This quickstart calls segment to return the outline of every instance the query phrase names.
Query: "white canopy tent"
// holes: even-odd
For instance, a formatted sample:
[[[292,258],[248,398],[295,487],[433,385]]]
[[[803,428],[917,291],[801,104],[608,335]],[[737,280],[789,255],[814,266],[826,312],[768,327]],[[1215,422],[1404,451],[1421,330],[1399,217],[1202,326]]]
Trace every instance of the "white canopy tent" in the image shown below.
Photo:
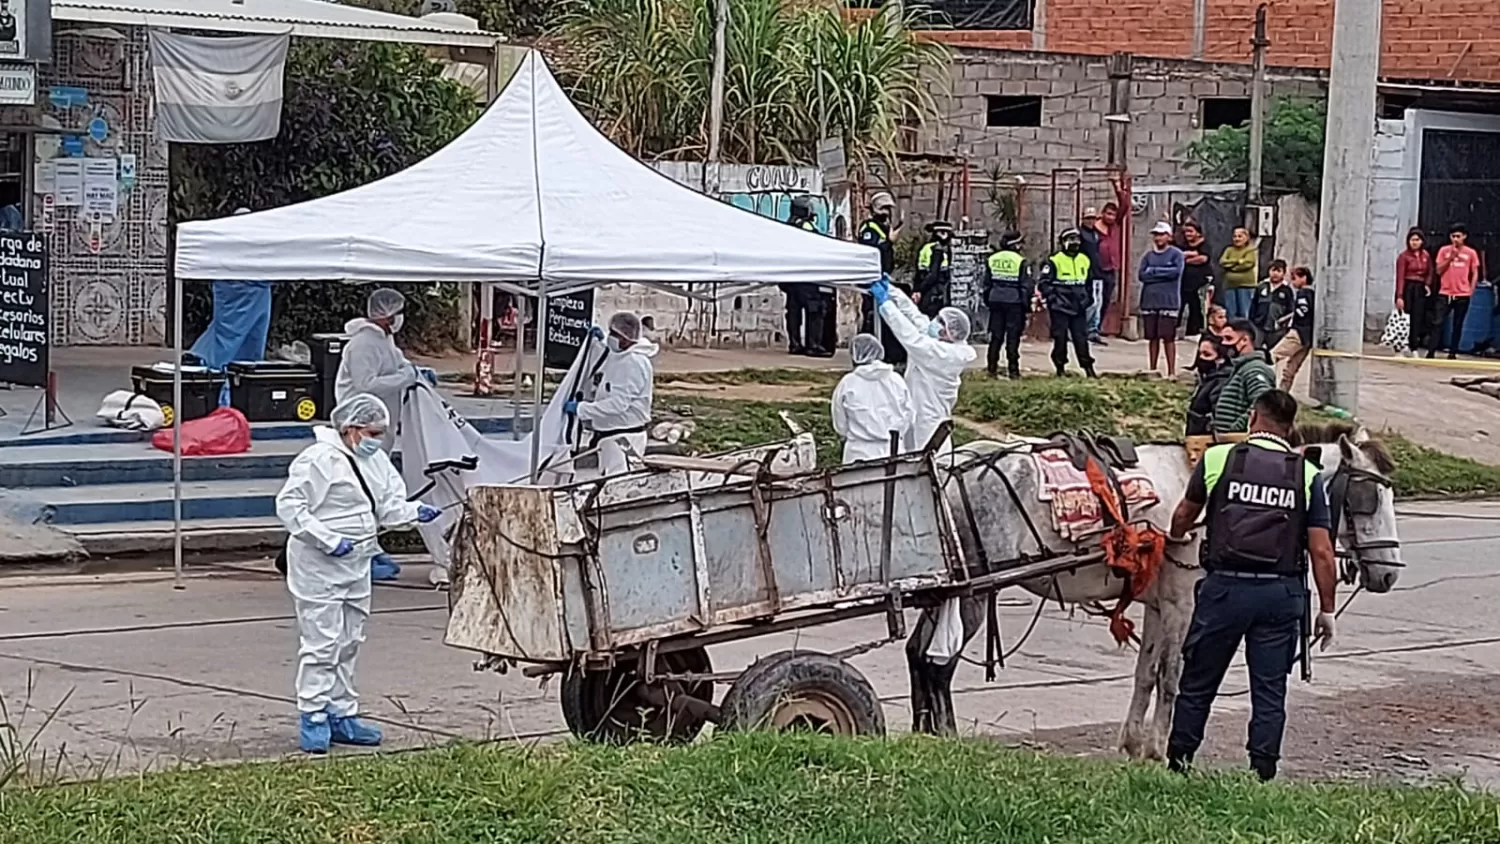
[[[805,283],[829,286],[864,286],[882,276],[878,251],[798,229],[683,188],[614,146],[577,111],[535,50],[528,54],[500,96],[464,134],[428,158],[396,174],[349,191],[273,210],[179,225],[176,242],[174,320],[178,359],[182,350],[181,286],[183,279],[366,282],[483,282],[538,299],[537,314],[545,315],[547,297],[608,284],[641,283],[689,295],[687,284],[712,283],[725,295],[769,284]],[[541,407],[546,331],[537,332],[534,408]],[[181,568],[180,447],[174,450],[177,567]],[[174,405],[181,405],[180,369],[174,385]],[[533,437],[532,470],[536,470],[538,438]]]

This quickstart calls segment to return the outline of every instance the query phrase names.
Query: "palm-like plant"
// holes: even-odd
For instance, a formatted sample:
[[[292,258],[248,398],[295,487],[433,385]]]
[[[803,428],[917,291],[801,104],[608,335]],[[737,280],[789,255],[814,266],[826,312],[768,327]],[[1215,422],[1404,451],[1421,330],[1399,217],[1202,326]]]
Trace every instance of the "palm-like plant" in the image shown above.
[[[872,154],[890,158],[901,122],[926,119],[936,110],[927,77],[947,66],[944,46],[917,38],[913,31],[926,20],[921,9],[894,3],[871,15],[850,19],[833,0],[733,0],[728,31],[723,147],[726,160],[754,163],[798,163],[812,160],[822,128],[843,138],[856,159]],[[712,0],[568,0],[561,27],[566,75],[571,78],[575,95],[606,132],[626,149],[646,159],[700,153],[707,147],[706,126],[712,38]]]

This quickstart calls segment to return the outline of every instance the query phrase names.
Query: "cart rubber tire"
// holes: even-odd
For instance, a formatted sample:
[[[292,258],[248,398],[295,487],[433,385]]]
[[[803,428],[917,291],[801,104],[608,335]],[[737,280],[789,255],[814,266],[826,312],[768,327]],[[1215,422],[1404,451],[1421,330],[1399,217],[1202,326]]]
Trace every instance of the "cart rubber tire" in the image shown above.
[[[560,694],[563,717],[570,731],[579,738],[610,744],[625,744],[640,741],[674,743],[692,742],[707,724],[707,719],[685,713],[671,714],[659,707],[642,701],[632,693],[640,686],[636,663],[632,659],[606,671],[583,671],[574,666],[564,673]],[[709,673],[713,670],[705,648],[662,653],[657,659],[658,673]],[[658,682],[668,696],[687,694],[711,705],[715,686],[709,680],[690,683]]]
[[[720,706],[721,716],[720,729],[734,731],[761,730],[807,730],[842,735],[884,735],[886,730],[883,707],[873,687],[859,671],[847,662],[828,654],[804,651],[785,651],[762,658],[745,670],[728,690]]]

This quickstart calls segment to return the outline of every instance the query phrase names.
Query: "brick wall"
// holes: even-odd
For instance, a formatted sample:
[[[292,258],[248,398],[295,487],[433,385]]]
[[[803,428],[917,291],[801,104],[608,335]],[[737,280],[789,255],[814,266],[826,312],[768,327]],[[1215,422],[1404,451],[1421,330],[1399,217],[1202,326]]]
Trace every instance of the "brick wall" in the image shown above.
[[[1431,79],[1500,82],[1500,20],[1494,0],[1385,0],[1383,7],[1383,41],[1382,76],[1395,79]],[[1123,0],[1108,4],[1090,0],[1036,0],[1041,10],[1037,44],[1048,50],[1102,54],[1119,51],[1164,58],[1193,58],[1196,28],[1193,0]],[[1277,65],[1325,69],[1330,62],[1333,0],[1270,0],[1268,61]],[[1248,63],[1256,0],[1201,0],[1205,13],[1202,25],[1203,60]],[[934,37],[960,45],[1012,48],[1026,46],[1033,33],[999,32],[940,32]]]

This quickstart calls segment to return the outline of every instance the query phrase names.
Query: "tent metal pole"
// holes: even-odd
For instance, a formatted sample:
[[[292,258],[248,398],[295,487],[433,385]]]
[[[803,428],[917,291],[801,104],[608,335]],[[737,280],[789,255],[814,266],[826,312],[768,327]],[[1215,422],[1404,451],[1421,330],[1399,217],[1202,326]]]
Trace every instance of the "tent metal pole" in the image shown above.
[[[517,322],[515,340],[515,356],[513,378],[512,401],[513,406],[511,432],[513,442],[520,439],[519,423],[520,415],[520,404],[522,397],[522,382],[524,369],[525,330],[527,313],[532,307],[530,296],[516,296],[517,308]]]
[[[182,275],[174,273],[174,300],[173,333],[175,350],[172,407],[175,415],[172,421],[173,438],[173,459],[172,464],[173,486],[173,567],[173,587],[178,590],[184,589],[183,576],[182,485],[182,450],[181,433],[184,420],[183,403],[182,365],[184,340],[183,336],[184,288]]]
[[[536,326],[535,333],[536,358],[533,397],[532,429],[530,433],[530,483],[535,485],[539,478],[539,454],[546,344],[546,321],[548,294],[547,289],[547,280],[544,275],[540,280],[534,322]]]

